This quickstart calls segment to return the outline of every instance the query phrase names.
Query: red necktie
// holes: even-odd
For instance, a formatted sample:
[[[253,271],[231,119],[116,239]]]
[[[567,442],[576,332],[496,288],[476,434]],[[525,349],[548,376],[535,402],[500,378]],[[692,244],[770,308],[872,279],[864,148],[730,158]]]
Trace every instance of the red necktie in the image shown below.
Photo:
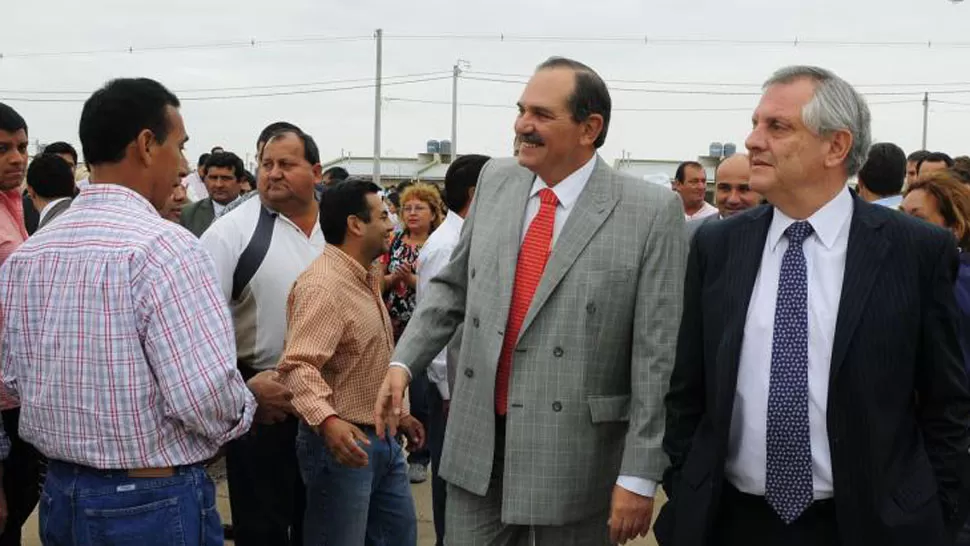
[[[523,323],[541,279],[551,251],[554,230],[556,209],[559,201],[552,189],[544,188],[538,193],[541,204],[539,212],[530,224],[519,252],[511,303],[496,379],[495,398],[496,411],[500,416],[507,413],[509,387],[513,354]]]

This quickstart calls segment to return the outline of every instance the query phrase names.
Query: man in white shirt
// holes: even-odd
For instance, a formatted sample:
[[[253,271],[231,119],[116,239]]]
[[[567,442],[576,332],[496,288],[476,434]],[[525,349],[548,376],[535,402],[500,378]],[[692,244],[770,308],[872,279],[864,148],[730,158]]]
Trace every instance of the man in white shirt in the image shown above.
[[[676,171],[673,183],[673,188],[680,196],[683,202],[685,220],[689,221],[708,217],[717,214],[718,210],[705,200],[707,187],[706,180],[706,171],[700,163],[693,161],[685,161],[680,164]]]
[[[730,217],[758,206],[763,200],[762,196],[750,188],[750,170],[749,157],[745,154],[735,154],[721,162],[716,171],[715,194],[715,202],[718,210],[718,214],[687,222],[687,235],[692,239],[697,230],[703,225]]]
[[[667,422],[663,445],[672,462],[663,482],[669,499],[654,528],[661,546],[754,545],[948,545],[966,518],[970,488],[970,402],[957,334],[953,287],[958,251],[951,233],[863,200],[850,191],[846,181],[863,166],[870,143],[870,113],[863,97],[846,82],[823,68],[798,66],[780,69],[766,82],[746,145],[751,157],[751,187],[772,203],[698,231],[691,247],[676,362],[666,400]]]
[[[189,201],[195,202],[209,196],[204,181],[204,166],[211,154],[209,153],[203,153],[199,158],[197,164],[197,170],[182,179],[182,185],[186,192]]]
[[[207,160],[204,168],[205,182],[209,196],[186,206],[180,213],[180,223],[199,238],[205,232],[214,221],[223,215],[229,205],[239,198],[241,190],[241,182],[245,170],[241,159],[235,154],[231,152],[219,152],[211,155]]]
[[[71,167],[67,162],[58,155],[50,154],[43,154],[34,158],[27,170],[27,192],[35,208],[39,211],[38,230],[48,225],[51,221],[69,208],[75,192],[75,185]]]
[[[318,149],[312,138],[298,129],[283,129],[269,135],[261,149],[257,198],[247,200],[215,222],[202,236],[201,243],[212,255],[223,292],[231,308],[235,327],[238,363],[244,377],[275,368],[282,354],[286,331],[286,302],[292,285],[298,276],[322,253],[325,243],[319,223],[319,214],[314,185],[320,181],[321,169]],[[270,425],[254,425],[249,434],[227,445],[227,468],[235,545],[301,544],[304,497],[295,451],[298,420],[292,416],[282,422]]]
[[[424,298],[430,282],[448,263],[459,240],[464,219],[468,214],[482,167],[491,158],[481,155],[470,154],[461,156],[450,165],[445,176],[445,201],[449,210],[445,220],[431,235],[421,249],[418,259],[418,281],[416,289],[416,301],[419,306]],[[430,381],[437,388],[427,389],[429,416],[427,427],[429,449],[431,453],[433,480],[432,484],[433,516],[436,534],[436,546],[444,545],[445,527],[445,481],[438,475],[444,441],[445,426],[450,402],[450,386],[454,381],[454,368],[457,364],[457,354],[447,355],[460,348],[460,333],[456,333],[448,349],[441,351],[428,367],[427,374]]]

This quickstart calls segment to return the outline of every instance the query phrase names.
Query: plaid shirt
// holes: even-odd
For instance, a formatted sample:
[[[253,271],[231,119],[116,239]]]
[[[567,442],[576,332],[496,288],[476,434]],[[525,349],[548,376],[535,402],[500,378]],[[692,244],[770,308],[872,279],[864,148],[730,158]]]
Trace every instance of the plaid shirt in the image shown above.
[[[191,464],[211,458],[220,446],[244,433],[250,426],[256,403],[236,369],[234,337],[229,313],[218,287],[211,258],[190,232],[161,218],[149,202],[135,192],[117,185],[93,184],[86,187],[59,221],[29,239],[0,267],[0,376],[7,388],[21,396],[20,435],[50,458],[105,469],[155,468]]]
[[[393,346],[393,337],[390,318],[382,300],[376,269],[369,271],[337,247],[327,244],[324,251],[296,281],[288,299],[286,346],[278,367],[281,382],[293,391],[293,405],[299,414],[309,425],[316,427],[332,414],[357,425],[374,425],[374,404],[387,371]]]

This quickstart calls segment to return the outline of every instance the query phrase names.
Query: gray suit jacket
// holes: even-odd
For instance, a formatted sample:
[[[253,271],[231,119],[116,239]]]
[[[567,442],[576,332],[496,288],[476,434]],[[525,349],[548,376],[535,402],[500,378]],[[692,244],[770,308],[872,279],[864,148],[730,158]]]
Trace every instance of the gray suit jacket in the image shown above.
[[[607,511],[617,476],[626,475],[659,481],[668,462],[661,449],[664,421],[663,401],[673,363],[681,310],[687,248],[681,200],[673,192],[614,171],[599,157],[594,172],[574,207],[555,245],[520,334],[512,366],[506,436],[502,520],[511,524],[562,525]],[[440,474],[448,482],[480,496],[487,492],[494,458],[496,372],[510,305],[525,210],[534,175],[509,158],[489,162],[482,170],[474,202],[449,265],[431,282],[427,294],[397,346],[393,360],[409,365],[413,374],[423,373],[429,362],[451,338],[458,323],[465,322]]]
[[[215,219],[214,209],[211,198],[205,198],[188,205],[181,211],[180,220],[181,225],[199,237],[205,232]]]
[[[55,204],[50,209],[43,219],[43,220],[38,223],[37,230],[39,230],[47,225],[56,218],[69,209],[72,203],[73,199],[66,199]]]
[[[688,241],[692,241],[698,229],[703,225],[720,220],[720,214],[716,214],[699,219],[687,221],[686,226]]]

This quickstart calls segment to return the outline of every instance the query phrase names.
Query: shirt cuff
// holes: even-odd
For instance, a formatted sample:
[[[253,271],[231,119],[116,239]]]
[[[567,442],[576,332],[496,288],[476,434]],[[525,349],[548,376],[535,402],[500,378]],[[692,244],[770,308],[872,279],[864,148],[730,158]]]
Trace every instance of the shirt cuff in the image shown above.
[[[391,362],[389,367],[396,367],[403,368],[408,374],[409,378],[413,379],[413,376],[408,366],[402,363],[398,362]]]
[[[436,381],[435,384],[436,385],[442,400],[450,400],[450,393],[447,379],[440,381]]]
[[[657,483],[654,481],[631,476],[624,476],[622,475],[618,477],[616,484],[626,490],[635,494],[645,497],[654,497],[656,491]]]

